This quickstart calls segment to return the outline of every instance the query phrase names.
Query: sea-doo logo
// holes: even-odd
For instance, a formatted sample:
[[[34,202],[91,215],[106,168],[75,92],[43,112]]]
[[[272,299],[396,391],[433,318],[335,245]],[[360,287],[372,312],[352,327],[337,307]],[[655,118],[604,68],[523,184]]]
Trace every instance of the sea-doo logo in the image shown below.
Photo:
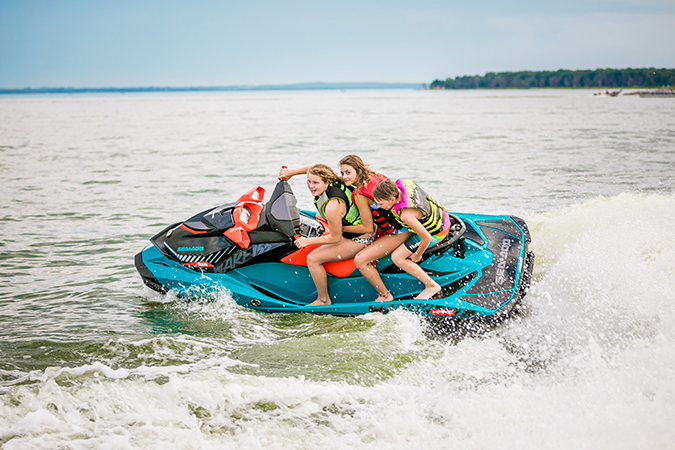
[[[495,283],[500,285],[507,281],[506,274],[508,253],[512,245],[513,240],[506,238],[503,240],[501,248],[498,257],[496,274]]]
[[[178,247],[177,250],[179,252],[200,251],[203,251],[205,247],[201,246],[194,246],[192,247]]]

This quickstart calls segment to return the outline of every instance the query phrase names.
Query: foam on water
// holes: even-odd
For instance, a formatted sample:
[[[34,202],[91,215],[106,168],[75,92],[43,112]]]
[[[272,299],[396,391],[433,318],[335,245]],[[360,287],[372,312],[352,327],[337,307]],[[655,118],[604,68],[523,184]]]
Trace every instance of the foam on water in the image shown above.
[[[562,211],[529,218],[537,260],[533,287],[525,300],[526,312],[484,335],[455,342],[425,338],[423,324],[410,313],[375,314],[355,319],[258,315],[234,306],[226,295],[204,302],[174,303],[174,311],[212,323],[231,324],[236,343],[214,344],[218,339],[181,335],[158,337],[151,345],[165,346],[149,353],[173,352],[178,364],[153,364],[132,368],[114,368],[102,362],[71,368],[51,368],[31,373],[32,382],[13,387],[0,402],[0,440],[6,449],[67,447],[72,448],[402,448],[422,446],[433,448],[585,448],[604,449],[673,448],[675,434],[670,427],[675,416],[675,248],[675,196],[626,194],[593,200]],[[336,373],[321,375],[303,366],[274,377],[262,350],[258,356],[262,374],[240,371],[248,363],[235,357],[257,346],[306,358],[320,351],[335,359],[343,351],[355,358],[360,348],[366,353],[361,357],[383,370],[367,375],[367,364],[343,365],[353,376]],[[200,357],[178,357],[181,341]],[[107,344],[121,352],[125,345],[144,346],[149,342],[126,344],[117,341]],[[385,369],[383,362],[398,355],[407,355]],[[222,345],[225,350],[205,351],[210,345]]]

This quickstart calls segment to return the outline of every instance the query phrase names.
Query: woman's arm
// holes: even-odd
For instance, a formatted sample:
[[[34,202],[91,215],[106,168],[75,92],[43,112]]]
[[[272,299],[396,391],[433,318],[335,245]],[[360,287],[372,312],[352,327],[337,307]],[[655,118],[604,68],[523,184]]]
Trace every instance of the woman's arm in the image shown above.
[[[362,223],[357,225],[342,226],[342,231],[345,232],[363,234],[368,233],[372,233],[374,230],[372,214],[369,203],[368,198],[357,193],[354,197],[354,202],[357,206],[361,219]]]
[[[306,174],[308,170],[313,166],[310,165],[299,168],[294,169],[282,168],[279,173],[278,178],[279,180],[284,179],[288,180],[293,177],[293,176],[302,174]]]
[[[420,237],[421,241],[416,251],[410,256],[410,260],[416,263],[420,261],[424,252],[425,252],[432,240],[430,233],[426,230],[419,220],[422,216],[422,212],[420,210],[412,208],[404,208],[400,214],[401,219],[409,229],[411,229]]]
[[[307,238],[301,237],[295,240],[295,244],[298,248],[302,248],[308,245],[323,245],[336,243],[340,241],[342,237],[342,218],[346,213],[346,206],[339,200],[334,198],[329,200],[326,205],[325,212],[329,228],[329,234],[313,238]]]

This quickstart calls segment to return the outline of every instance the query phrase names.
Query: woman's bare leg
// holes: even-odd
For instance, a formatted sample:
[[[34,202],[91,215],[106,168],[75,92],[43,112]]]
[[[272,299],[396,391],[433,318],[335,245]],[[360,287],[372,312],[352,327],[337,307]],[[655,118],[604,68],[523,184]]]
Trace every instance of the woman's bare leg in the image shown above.
[[[327,275],[323,263],[331,261],[344,260],[353,258],[361,250],[365,248],[365,244],[356,243],[350,239],[342,238],[341,241],[335,244],[323,245],[310,252],[307,257],[307,265],[317,291],[317,299],[306,306],[330,305],[331,302],[327,286]]]
[[[410,237],[412,233],[408,232],[397,234],[383,236],[367,247],[356,255],[355,260],[356,266],[364,277],[374,288],[377,292],[378,296],[376,301],[392,301],[393,297],[386,287],[378,272],[372,264],[373,262],[390,254]]]
[[[414,298],[417,299],[429,299],[441,290],[441,286],[430,278],[428,274],[416,263],[408,258],[413,254],[409,249],[404,246],[401,246],[396,249],[392,255],[392,260],[394,264],[419,280],[424,283],[425,289]]]

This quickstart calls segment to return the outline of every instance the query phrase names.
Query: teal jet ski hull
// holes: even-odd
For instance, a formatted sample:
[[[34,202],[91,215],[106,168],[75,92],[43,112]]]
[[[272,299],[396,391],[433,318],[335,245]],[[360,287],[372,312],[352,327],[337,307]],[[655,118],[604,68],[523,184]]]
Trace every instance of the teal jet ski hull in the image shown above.
[[[151,239],[151,244],[135,256],[136,267],[146,285],[159,292],[171,292],[183,297],[198,296],[211,292],[227,292],[240,306],[267,313],[303,313],[351,316],[402,309],[425,316],[449,319],[504,316],[521,300],[529,288],[535,254],[529,251],[530,235],[526,223],[517,217],[458,213],[450,214],[464,225],[452,239],[428,250],[420,265],[443,289],[432,299],[418,300],[414,298],[424,287],[420,281],[397,268],[388,257],[378,261],[376,267],[395,300],[390,302],[375,302],[376,292],[354,267],[342,262],[341,270],[328,273],[328,286],[332,305],[306,306],[316,299],[316,289],[306,266],[292,260],[298,251],[293,244],[294,235],[313,236],[325,232],[325,224],[318,223],[314,213],[297,210],[288,184],[283,184],[271,201],[258,207],[259,221],[247,232],[235,234],[227,230],[237,227],[237,221],[226,215],[244,203],[244,209],[254,209],[255,204],[236,202],[206,211],[185,222],[171,225]],[[235,242],[242,239],[250,242]]]

